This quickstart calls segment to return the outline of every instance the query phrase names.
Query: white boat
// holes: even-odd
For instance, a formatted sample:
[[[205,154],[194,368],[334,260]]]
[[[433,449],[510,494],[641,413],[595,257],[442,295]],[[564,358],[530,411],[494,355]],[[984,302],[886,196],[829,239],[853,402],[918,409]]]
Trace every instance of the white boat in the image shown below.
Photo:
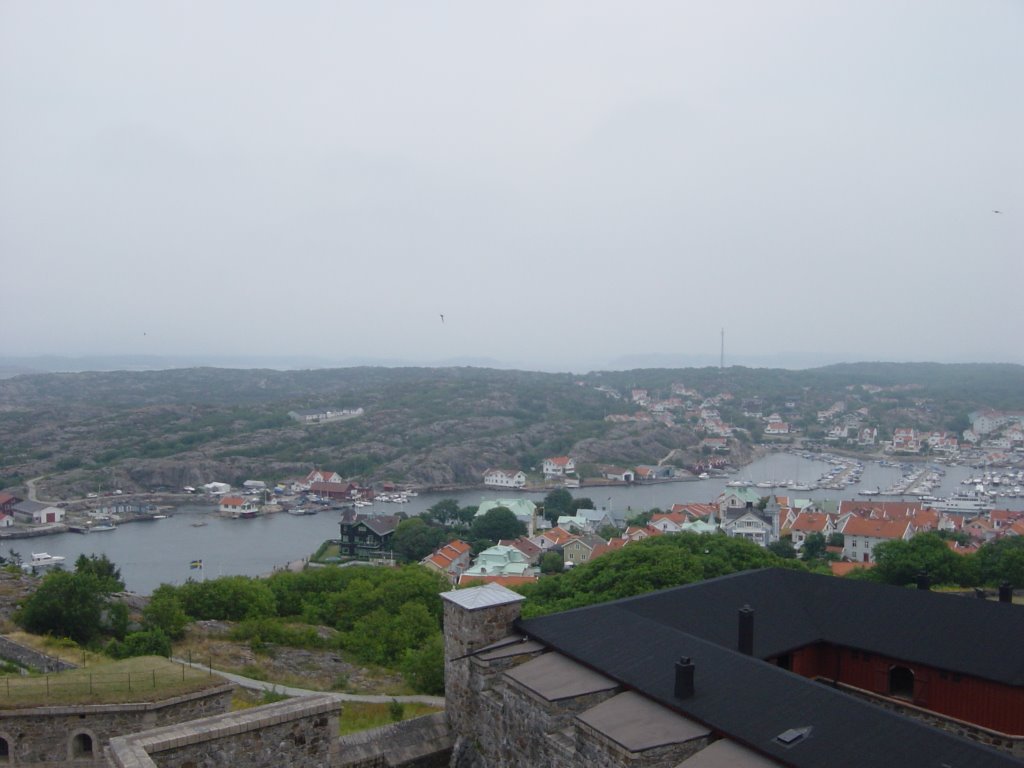
[[[30,561],[23,564],[23,568],[27,570],[34,568],[43,568],[61,564],[67,559],[63,556],[55,555],[51,555],[45,552],[32,553]]]
[[[106,522],[90,526],[89,532],[103,532],[116,530],[117,526],[112,523]]]

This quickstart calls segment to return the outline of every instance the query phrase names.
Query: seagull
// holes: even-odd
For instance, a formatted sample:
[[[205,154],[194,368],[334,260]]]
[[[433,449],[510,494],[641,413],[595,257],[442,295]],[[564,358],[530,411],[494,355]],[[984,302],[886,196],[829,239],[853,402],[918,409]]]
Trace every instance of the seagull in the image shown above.
[[[440,318],[442,323],[446,322],[445,321],[445,316],[444,314],[440,314]]]
[[[999,210],[993,210],[992,212],[996,214],[1000,214],[1003,212]]]

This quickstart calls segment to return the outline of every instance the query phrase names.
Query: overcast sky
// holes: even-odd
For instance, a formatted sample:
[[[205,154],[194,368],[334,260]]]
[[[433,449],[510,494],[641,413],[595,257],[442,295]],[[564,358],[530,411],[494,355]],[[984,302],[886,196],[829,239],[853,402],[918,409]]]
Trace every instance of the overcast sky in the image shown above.
[[[717,356],[723,327],[727,362],[791,365],[796,359],[1024,362],[1024,4],[1017,0],[812,0],[569,2],[209,2],[0,0],[0,354],[306,355],[427,362],[487,358],[526,368],[587,370],[630,356]]]

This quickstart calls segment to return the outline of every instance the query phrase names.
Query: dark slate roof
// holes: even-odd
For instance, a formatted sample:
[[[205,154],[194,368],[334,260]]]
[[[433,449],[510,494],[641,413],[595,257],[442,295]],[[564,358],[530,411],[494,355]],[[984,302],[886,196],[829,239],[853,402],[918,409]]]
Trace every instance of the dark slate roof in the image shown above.
[[[1022,765],[1014,758],[887,711],[759,659],[824,639],[843,644],[867,643],[880,646],[878,652],[931,664],[965,642],[935,628],[955,626],[948,618],[982,622],[970,641],[975,658],[990,653],[977,647],[990,641],[999,648],[1018,645],[1007,658],[1021,666],[1019,607],[771,569],[744,573],[634,598],[520,622],[520,630],[573,659],[775,760],[800,768],[897,765],[909,768],[973,768]],[[747,603],[756,609],[754,658],[736,652],[737,608]],[[681,700],[674,698],[674,664],[682,655],[691,657],[695,665],[695,695]],[[787,747],[776,739],[783,732],[810,726],[810,735]],[[927,661],[920,658],[929,644],[940,647]],[[899,627],[904,622],[917,626],[915,638]],[[891,652],[913,646],[918,652],[912,656]]]

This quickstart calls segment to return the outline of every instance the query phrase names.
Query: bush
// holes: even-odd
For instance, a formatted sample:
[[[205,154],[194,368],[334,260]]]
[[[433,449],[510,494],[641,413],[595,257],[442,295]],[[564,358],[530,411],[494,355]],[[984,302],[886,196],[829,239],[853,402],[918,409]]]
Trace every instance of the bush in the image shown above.
[[[143,631],[131,633],[126,636],[123,642],[113,641],[108,645],[106,650],[107,654],[115,658],[120,659],[138,656],[161,656],[165,658],[170,657],[172,649],[170,638],[159,629],[148,631]]]

